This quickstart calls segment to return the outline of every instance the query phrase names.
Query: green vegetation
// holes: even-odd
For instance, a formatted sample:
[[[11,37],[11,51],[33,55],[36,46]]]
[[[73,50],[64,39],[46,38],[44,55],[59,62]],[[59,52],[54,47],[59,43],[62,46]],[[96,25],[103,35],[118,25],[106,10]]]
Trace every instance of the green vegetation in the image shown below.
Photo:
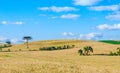
[[[119,46],[116,50],[118,51],[116,52],[110,52],[110,55],[113,56],[120,56],[120,48]]]
[[[93,48],[90,46],[85,46],[82,51],[82,49],[77,50],[79,51],[77,52],[81,55],[91,55],[89,54],[93,53]],[[83,51],[84,51],[84,52],[83,53]]]
[[[2,49],[5,48],[11,47],[13,45],[3,45],[5,46],[0,46],[0,52],[2,52]]]
[[[56,50],[60,50],[73,48],[75,47],[75,45],[69,46],[71,45],[66,45],[62,46],[55,46],[47,47],[39,48],[39,50],[50,50],[48,51]]]
[[[103,40],[99,41],[102,42],[112,44],[120,44],[120,41],[110,40]]]

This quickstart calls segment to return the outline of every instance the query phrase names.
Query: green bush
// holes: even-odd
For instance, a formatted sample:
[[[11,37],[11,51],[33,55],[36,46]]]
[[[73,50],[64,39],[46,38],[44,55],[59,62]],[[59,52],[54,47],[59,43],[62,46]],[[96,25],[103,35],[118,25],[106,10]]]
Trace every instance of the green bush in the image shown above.
[[[48,47],[39,48],[39,50],[50,50],[48,51],[57,50],[69,49],[75,46],[71,45],[73,46],[68,45],[64,45],[62,46],[56,46],[58,47],[54,46]]]
[[[117,53],[120,57],[120,48],[117,48]]]
[[[9,50],[8,48],[8,52],[11,52],[10,48]]]
[[[22,51],[22,49],[19,49],[19,51]]]
[[[0,52],[2,52],[2,48],[0,48]]]
[[[82,51],[82,49],[77,50],[79,51],[77,52],[81,55],[91,55],[89,54],[93,53],[93,48],[90,46],[85,46]]]
[[[83,55],[83,50],[81,49],[79,49],[78,52],[80,55]]]
[[[120,48],[119,46],[116,50],[118,51],[116,52],[110,52],[110,54],[108,55],[113,56],[120,56]]]
[[[111,53],[108,55],[113,56],[117,56],[117,53],[113,52],[109,52]]]

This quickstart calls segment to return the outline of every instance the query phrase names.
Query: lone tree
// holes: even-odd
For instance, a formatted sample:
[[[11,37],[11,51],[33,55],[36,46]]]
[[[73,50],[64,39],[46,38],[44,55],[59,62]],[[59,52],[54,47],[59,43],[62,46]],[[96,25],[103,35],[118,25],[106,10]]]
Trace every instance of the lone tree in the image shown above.
[[[27,48],[29,48],[28,44],[29,43],[27,42],[33,38],[30,36],[25,36],[24,35],[23,40],[27,40],[26,41]]]
[[[84,54],[86,55],[90,55],[90,52],[94,53],[93,52],[93,48],[91,46],[88,46],[84,47]]]

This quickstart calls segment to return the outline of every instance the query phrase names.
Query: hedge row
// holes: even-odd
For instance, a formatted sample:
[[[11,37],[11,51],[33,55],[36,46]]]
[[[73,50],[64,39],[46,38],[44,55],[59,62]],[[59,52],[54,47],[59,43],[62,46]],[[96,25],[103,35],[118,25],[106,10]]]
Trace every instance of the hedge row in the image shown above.
[[[70,45],[72,46],[68,45],[63,45],[65,46],[57,46],[45,47],[39,48],[39,50],[61,50],[66,49],[70,49],[75,47],[75,45]]]

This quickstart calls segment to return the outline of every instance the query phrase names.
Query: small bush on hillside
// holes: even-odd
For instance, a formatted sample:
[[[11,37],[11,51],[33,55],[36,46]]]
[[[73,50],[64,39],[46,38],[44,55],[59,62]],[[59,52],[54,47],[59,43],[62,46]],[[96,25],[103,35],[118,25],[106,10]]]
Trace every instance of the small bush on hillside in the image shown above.
[[[113,56],[120,56],[120,48],[119,46],[116,50],[118,51],[116,52],[110,52],[110,54],[108,55]]]
[[[19,51],[22,51],[22,49],[19,49]]]
[[[111,53],[108,55],[113,56],[117,56],[117,53],[113,52],[109,52]]]
[[[9,50],[8,48],[8,52],[11,52],[10,48]]]
[[[78,52],[80,55],[83,55],[83,50],[81,49],[79,49]]]
[[[71,48],[74,48],[76,46],[74,45],[73,44]]]
[[[117,48],[117,53],[120,57],[120,48]]]
[[[2,48],[0,48],[0,52],[2,52]]]
[[[47,47],[39,48],[39,50],[50,50],[48,51],[56,50],[60,50],[73,48],[75,47],[68,45],[63,45],[65,46],[60,46],[54,47],[56,46]]]

